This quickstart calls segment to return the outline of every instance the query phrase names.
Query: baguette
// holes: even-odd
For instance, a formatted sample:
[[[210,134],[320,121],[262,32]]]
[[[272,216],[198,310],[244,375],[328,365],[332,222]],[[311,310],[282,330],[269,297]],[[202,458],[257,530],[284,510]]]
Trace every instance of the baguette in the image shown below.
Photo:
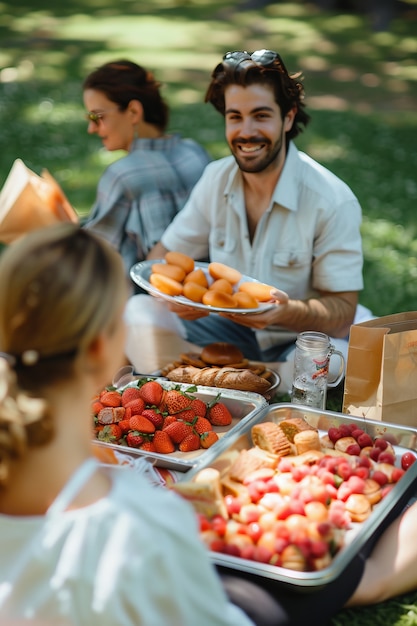
[[[167,378],[173,382],[188,383],[196,385],[210,386],[215,387],[248,391],[259,393],[264,393],[270,388],[270,382],[266,379],[256,374],[251,369],[239,369],[227,367],[214,367],[198,368],[191,366],[178,367],[167,373]]]

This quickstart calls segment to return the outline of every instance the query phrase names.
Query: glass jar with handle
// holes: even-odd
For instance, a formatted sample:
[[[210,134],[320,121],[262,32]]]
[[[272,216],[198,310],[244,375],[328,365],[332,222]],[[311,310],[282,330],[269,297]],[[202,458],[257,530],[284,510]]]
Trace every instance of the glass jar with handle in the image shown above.
[[[324,410],[326,406],[327,388],[337,386],[344,376],[345,370],[345,360],[343,354],[332,345],[328,336],[324,333],[313,331],[304,331],[297,336],[294,363],[294,371],[291,395],[291,403],[300,404]],[[329,380],[329,364],[331,356],[337,356],[340,360],[339,372],[334,379]]]

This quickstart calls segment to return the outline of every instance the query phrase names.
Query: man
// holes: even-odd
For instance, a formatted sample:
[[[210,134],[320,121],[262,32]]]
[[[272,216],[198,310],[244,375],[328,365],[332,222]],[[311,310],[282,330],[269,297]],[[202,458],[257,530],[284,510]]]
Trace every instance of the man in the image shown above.
[[[171,308],[181,317],[187,341],[203,346],[214,341],[227,341],[239,346],[247,358],[267,361],[282,360],[294,343],[297,333],[306,330],[317,330],[336,338],[345,338],[354,319],[358,301],[358,291],[363,288],[362,268],[363,262],[360,228],[361,209],[357,199],[347,185],[308,156],[298,151],[293,140],[310,120],[303,101],[304,92],[299,73],[290,76],[281,58],[275,51],[261,50],[250,54],[246,52],[228,52],[214,71],[205,98],[225,117],[225,133],[232,155],[209,164],[193,190],[187,203],[148,255],[148,259],[163,258],[167,250],[179,250],[197,259],[208,257],[238,269],[244,274],[274,286],[275,307],[259,314],[226,314],[197,318],[202,312],[177,306]]]

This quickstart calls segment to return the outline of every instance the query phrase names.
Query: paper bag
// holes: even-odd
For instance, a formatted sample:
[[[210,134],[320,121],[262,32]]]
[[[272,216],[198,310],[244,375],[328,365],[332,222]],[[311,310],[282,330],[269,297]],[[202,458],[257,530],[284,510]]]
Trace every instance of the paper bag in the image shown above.
[[[417,427],[417,311],[396,314],[353,325],[350,332],[344,389],[343,412],[369,419]]]
[[[24,233],[54,223],[64,221],[78,222],[78,216],[68,201],[59,185],[47,170],[43,170],[40,176],[29,169],[21,159],[16,159],[0,194],[0,242],[8,244]]]

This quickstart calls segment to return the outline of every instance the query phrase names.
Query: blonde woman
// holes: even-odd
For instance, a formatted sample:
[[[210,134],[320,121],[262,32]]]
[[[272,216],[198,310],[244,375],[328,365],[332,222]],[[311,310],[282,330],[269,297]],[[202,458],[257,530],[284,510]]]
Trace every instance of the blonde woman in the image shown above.
[[[0,623],[13,624],[25,619],[34,623],[87,625],[205,626],[246,626],[253,622],[229,601],[198,537],[195,517],[188,505],[172,492],[151,485],[145,477],[126,469],[105,469],[92,457],[90,403],[93,395],[109,381],[123,359],[125,331],[123,313],[128,290],[121,257],[100,237],[77,226],[65,224],[35,231],[11,245],[0,257],[0,505]]]

